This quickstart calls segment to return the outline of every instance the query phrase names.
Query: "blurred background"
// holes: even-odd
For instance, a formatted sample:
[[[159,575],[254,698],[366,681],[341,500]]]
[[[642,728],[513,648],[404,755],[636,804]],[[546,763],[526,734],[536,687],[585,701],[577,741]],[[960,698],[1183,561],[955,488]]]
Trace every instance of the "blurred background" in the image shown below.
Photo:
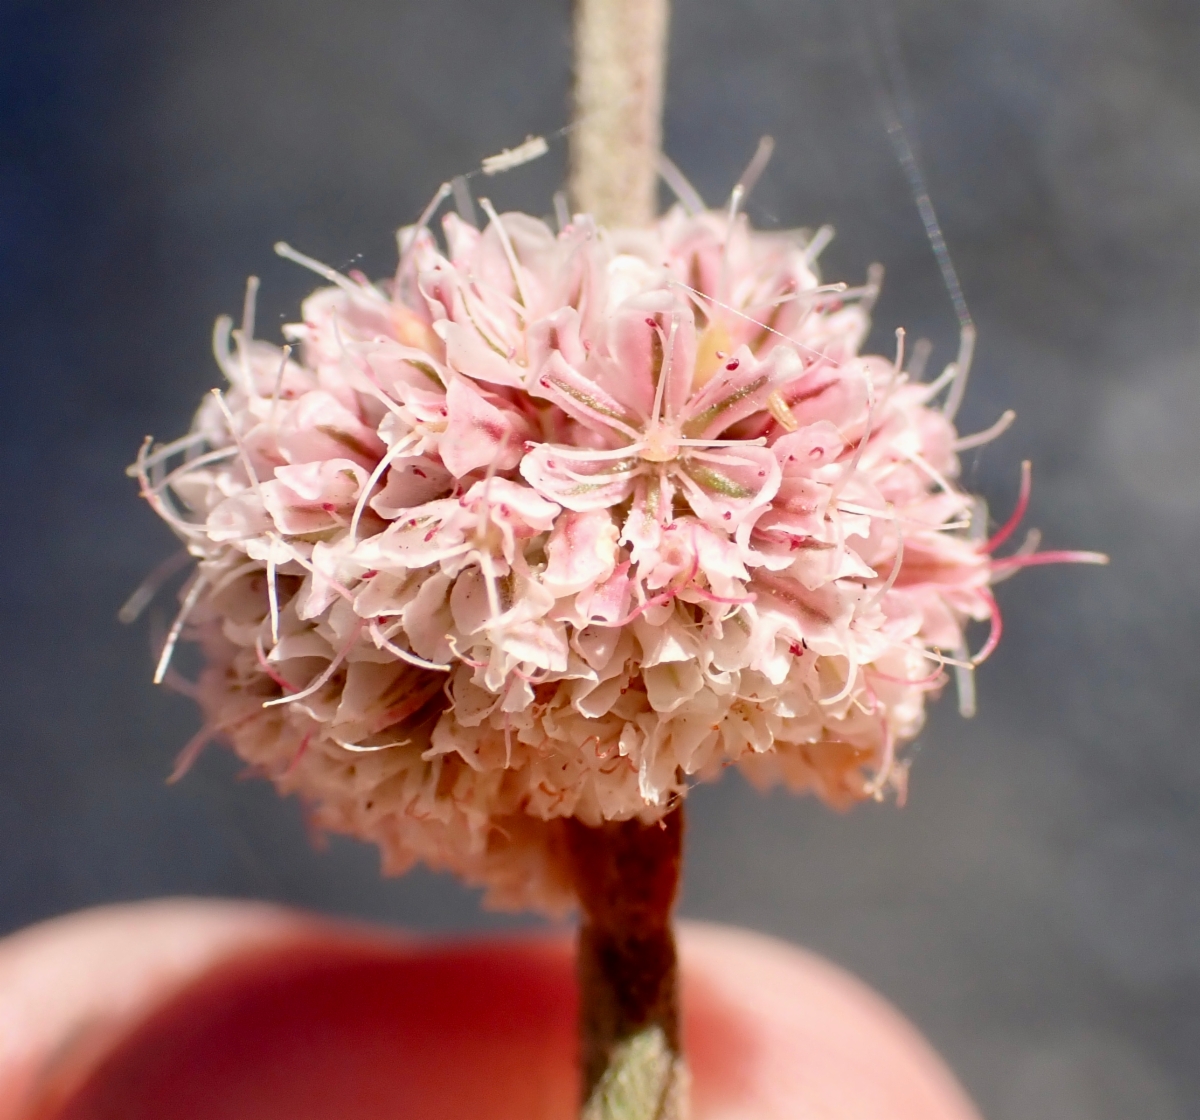
[[[967,479],[1003,517],[1015,500],[1020,459],[1036,463],[1031,517],[1051,546],[1108,550],[1112,567],[1034,569],[1001,589],[1006,639],[979,676],[980,716],[963,722],[947,696],[917,746],[908,807],[868,805],[847,816],[728,780],[693,796],[683,914],[755,927],[811,947],[858,973],[910,1015],[944,1053],[991,1120],[1174,1120],[1200,1116],[1200,688],[1200,8],[1185,0],[675,0],[665,146],[710,203],[722,202],[762,133],[777,138],[776,156],[748,208],[758,225],[836,225],[824,274],[857,282],[874,259],[888,267],[875,338],[888,352],[896,325],[935,341],[934,362],[952,357],[957,324],[886,131],[880,90],[897,90],[981,335],[960,429],[974,432],[1014,406],[1017,428],[964,463]],[[164,786],[175,754],[199,723],[189,701],[151,686],[151,638],[170,618],[120,627],[119,605],[174,543],[122,473],[143,436],[182,433],[201,394],[218,380],[208,341],[214,316],[240,310],[245,275],[261,275],[260,335],[293,316],[313,277],[272,255],[279,238],[335,266],[390,272],[396,226],[413,220],[440,182],[496,151],[565,124],[569,57],[568,0],[221,0],[170,4],[6,0],[0,7],[0,441],[7,508],[1,553],[0,925],[6,930],[83,905],[181,892],[266,898],[433,931],[495,929],[526,920],[486,914],[455,881],[421,872],[382,883],[373,851],[345,840],[314,848],[299,810],[212,749],[181,785]],[[565,164],[561,144],[544,160],[487,183],[498,206],[548,213]]]

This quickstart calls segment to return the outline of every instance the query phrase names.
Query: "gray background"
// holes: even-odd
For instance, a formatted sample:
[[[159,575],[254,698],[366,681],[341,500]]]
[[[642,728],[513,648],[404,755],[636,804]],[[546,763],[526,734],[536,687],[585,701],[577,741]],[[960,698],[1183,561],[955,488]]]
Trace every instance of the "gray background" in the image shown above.
[[[916,138],[982,337],[962,424],[970,432],[1015,406],[1016,431],[966,462],[969,480],[1002,513],[1011,507],[1021,457],[1036,461],[1032,516],[1052,546],[1108,549],[1112,568],[1032,570],[1001,589],[1007,637],[979,678],[981,716],[968,724],[944,701],[919,745],[908,808],[867,806],[845,817],[781,795],[760,798],[734,779],[693,797],[684,913],[766,929],[824,952],[880,987],[932,1037],[994,1120],[1167,1120],[1200,1116],[1200,756],[1195,741],[1200,522],[1200,16],[1193,0],[896,0],[881,8],[907,66]],[[452,881],[422,873],[381,884],[373,852],[347,841],[314,851],[297,810],[212,750],[181,786],[163,786],[174,754],[199,722],[189,703],[150,686],[150,627],[119,628],[117,606],[172,543],[121,473],[143,435],[180,433],[201,393],[218,380],[207,342],[213,317],[239,308],[246,273],[263,276],[260,331],[292,314],[311,279],[270,252],[279,237],[335,265],[390,270],[394,227],[414,217],[439,182],[502,147],[565,123],[567,0],[269,0],[96,4],[6,2],[0,8],[0,339],[4,525],[1,565],[0,921],[6,929],[86,904],[180,892],[265,897],[437,931],[503,926]],[[878,26],[867,4],[818,0],[677,0],[666,129],[667,148],[710,201],[722,200],[762,132],[777,137],[778,153],[749,210],[760,224],[834,222],[841,234],[826,258],[827,275],[855,280],[875,258],[890,269],[876,324],[880,346],[900,323],[951,355],[955,322],[885,132],[864,35]],[[562,150],[493,184],[496,203],[545,212],[563,171]]]

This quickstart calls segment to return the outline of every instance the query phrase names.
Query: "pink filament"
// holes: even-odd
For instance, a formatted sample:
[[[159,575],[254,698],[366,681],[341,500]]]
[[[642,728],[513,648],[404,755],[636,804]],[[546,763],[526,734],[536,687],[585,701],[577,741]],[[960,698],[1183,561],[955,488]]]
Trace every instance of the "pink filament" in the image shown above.
[[[1008,539],[1020,524],[1028,508],[1031,490],[1031,463],[1027,460],[1022,463],[1022,472],[1020,488],[1017,504],[1012,514],[1008,520],[985,544],[983,551],[991,553]]]

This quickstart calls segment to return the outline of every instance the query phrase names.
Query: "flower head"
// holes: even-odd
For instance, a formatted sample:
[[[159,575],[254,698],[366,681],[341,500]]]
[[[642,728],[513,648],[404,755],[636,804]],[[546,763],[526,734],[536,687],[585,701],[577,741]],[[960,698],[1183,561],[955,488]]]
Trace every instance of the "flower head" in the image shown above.
[[[498,903],[560,906],[571,894],[559,856],[561,819],[661,818],[692,783],[736,764],[753,779],[811,791],[837,806],[904,788],[906,768],[897,751],[921,729],[926,695],[940,688],[947,663],[966,676],[1000,635],[991,581],[1035,557],[991,559],[978,502],[958,489],[957,433],[934,401],[947,382],[919,383],[895,360],[861,354],[874,287],[820,286],[814,266],[819,244],[803,233],[760,234],[730,215],[673,210],[648,231],[609,233],[582,216],[556,234],[530,216],[489,211],[484,231],[447,216],[443,252],[426,228],[403,230],[400,269],[384,284],[340,276],[308,298],[283,350],[217,324],[217,358],[230,384],[204,401],[189,436],[138,457],[143,493],[199,561],[159,670],[185,623],[209,655],[198,689],[209,733],[227,736],[242,757],[312,805],[319,825],[375,840],[392,871],[423,859],[485,885]],[[966,652],[965,625],[991,618],[994,637],[974,659]]]

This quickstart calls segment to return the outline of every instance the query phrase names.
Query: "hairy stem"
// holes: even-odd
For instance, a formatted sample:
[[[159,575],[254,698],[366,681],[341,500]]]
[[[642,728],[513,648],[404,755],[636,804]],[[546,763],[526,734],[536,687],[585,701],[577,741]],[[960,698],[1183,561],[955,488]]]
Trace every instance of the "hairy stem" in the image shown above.
[[[580,1028],[583,1120],[684,1120],[686,1113],[686,1072],[681,1055],[677,959],[671,917],[681,867],[683,811],[679,806],[660,822],[648,825],[636,820],[607,823],[595,829],[573,820],[567,822],[568,851],[582,911],[577,960],[581,999]]]
[[[649,225],[656,217],[657,161],[661,143],[661,124],[669,0],[574,0],[574,105],[570,152],[570,193],[573,209],[590,213],[606,226],[629,228]]]

